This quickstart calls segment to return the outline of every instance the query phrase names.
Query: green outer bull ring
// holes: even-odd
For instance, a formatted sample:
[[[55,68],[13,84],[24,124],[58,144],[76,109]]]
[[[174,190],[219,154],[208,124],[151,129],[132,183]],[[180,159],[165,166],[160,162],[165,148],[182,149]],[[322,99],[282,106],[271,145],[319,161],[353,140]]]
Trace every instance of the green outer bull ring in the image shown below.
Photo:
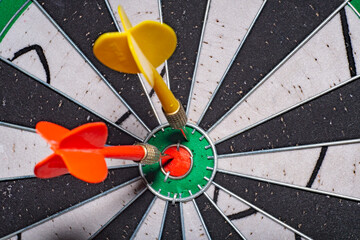
[[[194,199],[208,189],[216,173],[217,165],[217,155],[215,147],[208,135],[201,129],[198,126],[188,123],[185,127],[188,133],[187,136],[189,141],[187,142],[178,129],[173,129],[167,124],[162,125],[154,129],[143,142],[156,146],[162,153],[168,146],[179,143],[189,149],[193,155],[193,163],[191,171],[179,179],[174,179],[168,178],[164,183],[165,175],[161,169],[161,166],[159,162],[151,165],[145,165],[139,164],[139,168],[140,174],[144,180],[148,189],[155,195],[164,200],[175,202],[185,202]]]

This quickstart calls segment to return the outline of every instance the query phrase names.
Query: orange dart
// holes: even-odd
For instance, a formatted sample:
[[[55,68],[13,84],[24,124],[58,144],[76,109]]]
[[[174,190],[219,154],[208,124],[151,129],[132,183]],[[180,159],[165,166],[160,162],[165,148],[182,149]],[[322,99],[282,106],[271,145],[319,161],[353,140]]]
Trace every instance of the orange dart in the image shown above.
[[[105,146],[106,141],[108,134],[107,126],[101,122],[91,123],[85,124],[72,130],[69,130],[56,124],[48,122],[39,122],[36,126],[37,133],[43,137],[49,144],[54,153],[43,160],[36,165],[34,171],[35,175],[40,178],[50,178],[69,173],[75,177],[90,183],[97,183],[103,181],[106,177],[108,172],[105,160],[106,157],[137,161],[143,164],[152,164],[160,161],[160,153],[158,149],[152,145],[146,144],[115,146]]]

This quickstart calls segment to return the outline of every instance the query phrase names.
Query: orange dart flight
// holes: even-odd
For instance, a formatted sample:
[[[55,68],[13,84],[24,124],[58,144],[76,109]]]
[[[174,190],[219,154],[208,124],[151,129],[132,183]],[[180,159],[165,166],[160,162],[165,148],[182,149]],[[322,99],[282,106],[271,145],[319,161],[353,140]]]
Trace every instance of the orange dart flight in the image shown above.
[[[100,122],[85,124],[72,130],[69,130],[56,124],[48,122],[39,122],[36,126],[36,130],[50,145],[54,153],[43,160],[36,165],[34,171],[35,175],[40,178],[50,178],[59,176],[68,173],[72,174],[75,177],[90,183],[98,183],[104,180],[108,173],[105,157],[139,161],[144,164],[152,164],[160,161],[160,153],[158,149],[152,145],[144,144],[125,146],[116,146],[104,147],[108,134],[107,128],[104,123]]]

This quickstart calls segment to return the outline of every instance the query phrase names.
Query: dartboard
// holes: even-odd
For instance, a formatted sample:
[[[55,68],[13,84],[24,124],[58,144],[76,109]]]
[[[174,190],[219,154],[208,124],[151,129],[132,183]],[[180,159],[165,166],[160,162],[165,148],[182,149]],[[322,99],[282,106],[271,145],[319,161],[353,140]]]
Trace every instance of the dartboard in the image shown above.
[[[104,0],[77,1],[63,0],[0,0],[0,190],[0,239],[275,239],[359,239],[360,167],[360,87],[357,74],[360,62],[360,25],[358,1],[242,0],[158,0]],[[39,179],[34,176],[34,165],[52,153],[49,146],[33,129],[39,121],[49,121],[71,129],[90,122],[104,122],[109,130],[107,145],[126,145],[143,142],[155,145],[163,152],[180,149],[190,156],[191,166],[179,177],[169,176],[161,164],[143,165],[123,160],[106,159],[109,172],[106,180],[97,184],[86,183],[68,174],[50,179]],[[126,74],[109,69],[96,60],[92,49],[95,41],[102,33],[122,31],[117,9],[120,3],[134,26],[147,19],[162,22],[176,30],[177,46],[173,55],[156,69],[186,110],[189,141],[184,141],[176,130],[168,126],[158,99],[141,74]]]

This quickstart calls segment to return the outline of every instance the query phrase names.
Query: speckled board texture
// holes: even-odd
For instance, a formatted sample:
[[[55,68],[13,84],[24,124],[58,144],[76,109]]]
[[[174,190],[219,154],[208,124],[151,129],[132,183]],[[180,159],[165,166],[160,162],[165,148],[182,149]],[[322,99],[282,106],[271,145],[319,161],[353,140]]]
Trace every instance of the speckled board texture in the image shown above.
[[[223,83],[211,104],[205,116],[199,125],[206,130],[228,111],[243,97],[264,77],[328,16],[344,1],[312,1],[310,5],[306,2],[293,0],[295,1],[269,1],[265,6],[246,42],[237,56]]]
[[[140,222],[154,196],[148,189],[140,196],[128,207],[115,219],[108,225],[97,235],[96,235],[94,239],[128,239],[132,236],[133,232]]]
[[[207,0],[201,0],[194,1],[190,0],[182,1],[180,2],[175,0],[173,1],[162,1],[163,21],[174,29],[177,35],[178,41],[177,47],[172,57],[168,60],[169,70],[170,85],[175,97],[179,99],[185,107],[186,107],[195,65],[196,57],[198,49],[206,6]]]
[[[264,210],[298,230],[306,234],[310,235],[315,239],[356,239],[360,233],[360,229],[357,221],[354,221],[360,213],[358,203],[354,202],[298,190],[295,190],[266,183],[263,183],[223,174],[219,173],[215,177],[214,181],[234,193]]]
[[[3,78],[0,82],[0,93],[3,99],[7,100],[7,104],[2,104],[0,117],[2,121],[10,123],[19,124],[33,129],[38,121],[48,121],[59,124],[69,129],[72,129],[80,125],[88,122],[101,121],[100,119],[78,105],[72,102],[41,84],[36,82],[34,79],[15,69],[6,63],[1,61],[0,66],[1,73]],[[108,125],[109,131],[108,144],[131,144],[135,142],[135,138],[109,124]]]
[[[242,239],[235,231],[223,218],[208,199],[204,196],[201,196],[196,199],[196,204],[197,204],[202,215],[204,219],[210,235],[212,239]]]
[[[360,88],[360,82],[355,81],[320,98],[310,102],[263,124],[217,145],[217,150],[219,154],[226,153],[248,151],[263,149],[267,149],[317,143],[359,138],[359,127],[355,124],[351,123],[359,121],[360,102],[358,93]]]
[[[12,233],[12,239],[32,239],[34,235],[42,239],[73,239],[81,235],[80,239],[86,239],[100,229],[94,239],[130,239],[154,197],[148,189],[125,209],[120,209],[144,188],[143,184],[125,187],[117,194],[107,196],[108,206],[103,197],[91,202],[95,209],[104,209],[105,214],[99,220],[87,216],[102,215],[102,211],[96,212],[88,205],[87,200],[138,176],[139,170],[134,167],[114,169],[104,183],[92,185],[81,182],[68,174],[48,181],[20,175],[32,173],[33,165],[50,151],[40,137],[31,138],[18,129],[7,128],[0,140],[0,161],[1,217],[0,238]],[[329,1],[268,0],[260,16],[211,103],[199,125],[206,131],[224,115],[344,1],[340,0]],[[48,22],[34,4],[30,4],[0,43],[0,54],[77,99],[96,107],[117,124],[125,123],[126,129],[143,137],[147,134],[124,106],[114,101],[103,100],[110,92],[107,86],[98,84],[101,80],[94,75],[84,75],[91,69],[54,27],[32,22],[30,15]],[[360,138],[359,81],[355,81],[313,100],[247,131],[215,145],[218,155]],[[303,191],[217,172],[214,181],[294,228],[315,239],[358,239],[360,235],[358,202]],[[358,183],[358,145],[336,146],[325,146],[300,152],[291,151],[284,153],[218,159],[221,168],[238,173],[246,173],[308,187],[323,189],[344,195],[359,196]],[[295,57],[301,69],[301,60],[311,56],[312,66],[296,79],[292,77],[290,83],[303,79],[308,82],[296,82],[286,92],[284,84],[291,75],[281,73],[276,77],[283,82],[263,90],[264,95],[248,104],[252,114],[268,116],[261,111],[262,103],[274,100],[277,90],[289,95],[280,102],[292,101],[299,92],[300,100],[312,96],[304,86],[310,81],[314,89],[323,79],[303,77],[310,72],[314,75],[331,74],[336,78],[324,84],[331,88],[339,82],[357,74],[360,31],[356,28],[358,20],[348,8],[340,11],[322,37]],[[40,0],[40,4],[69,36],[90,61],[133,108],[151,130],[158,125],[137,76],[119,73],[108,69],[98,62],[92,53],[92,44],[101,33],[116,30],[104,1]],[[51,121],[71,129],[87,122],[100,121],[98,117],[0,60],[0,120],[32,128],[41,120]],[[177,49],[168,62],[171,89],[185,107],[189,107],[195,119],[202,108],[187,104],[207,4],[206,0],[181,1],[163,0],[161,6],[163,21],[175,29],[178,39]],[[234,17],[227,22],[217,12],[214,6],[221,6],[225,0],[212,0],[206,30],[213,34],[206,35],[207,55],[201,55],[199,75],[194,83],[209,83],[204,72],[220,75],[216,64],[227,66],[224,59],[212,53],[210,47],[218,48],[230,55],[234,53],[242,36],[235,33],[219,34],[214,30],[220,28],[226,33],[237,21],[251,22],[262,2],[240,3],[241,7],[251,7],[250,15],[231,13]],[[213,185],[206,192],[248,239],[302,239],[300,236],[273,222],[257,211],[243,204]],[[242,239],[221,215],[203,193],[195,201],[212,239]],[[141,1],[135,0],[120,2],[110,0],[115,12],[118,3],[123,5],[133,23],[150,17],[159,21],[157,1]],[[182,239],[180,207],[168,202],[161,239]],[[157,199],[140,232],[137,239],[147,236],[158,236],[162,215],[163,200]],[[312,55],[311,46],[324,47],[320,54],[339,54],[328,60],[344,66],[345,71],[338,74]],[[137,139],[109,124],[109,144],[133,144]],[[197,229],[196,236],[185,227],[186,234],[196,239],[207,239],[197,211],[185,212],[187,220],[197,219],[197,225],[190,226]],[[219,139],[222,131],[231,132],[243,118],[248,120],[245,113],[227,118],[232,123],[211,132],[210,139]],[[209,95],[218,79],[197,92],[193,97],[199,102],[207,102]],[[85,76],[86,87],[79,92],[68,88],[73,78],[74,86]],[[83,208],[63,214],[63,219],[55,214],[79,203]],[[26,164],[32,168],[19,174],[15,171]],[[225,39],[237,42],[234,46],[224,44]],[[69,217],[79,224],[68,226]],[[36,40],[42,27],[47,32]],[[37,228],[23,229],[34,223],[38,224]],[[223,15],[232,12],[225,5]],[[79,68],[79,72],[70,69],[71,64]],[[325,90],[319,86],[318,92]]]
[[[180,210],[179,203],[173,204],[169,202],[166,215],[166,220],[162,234],[161,238],[162,240],[166,240],[175,239],[173,240],[183,239],[181,229]]]
[[[135,167],[130,169],[125,169],[111,170],[111,178],[107,178],[104,182],[97,184],[91,184],[75,179],[71,175],[67,175],[51,179],[39,179],[35,178],[12,181],[4,181],[0,182],[2,192],[0,216],[2,220],[2,226],[0,229],[0,235],[5,236],[19,229],[23,228],[39,221],[51,215],[55,214],[94,196],[123,183],[133,178],[138,174]]]
[[[74,1],[69,0],[65,1],[38,1],[42,6],[82,51],[86,56],[105,77],[117,91],[129,104],[151,129],[156,126],[156,122],[153,117],[153,113],[147,101],[142,87],[137,76],[133,74],[129,75],[111,70],[100,63],[95,57],[92,51],[92,47],[95,41],[102,33],[109,32],[113,32],[117,31],[110,15],[105,5],[104,1]],[[140,104],[143,108],[137,108]]]

